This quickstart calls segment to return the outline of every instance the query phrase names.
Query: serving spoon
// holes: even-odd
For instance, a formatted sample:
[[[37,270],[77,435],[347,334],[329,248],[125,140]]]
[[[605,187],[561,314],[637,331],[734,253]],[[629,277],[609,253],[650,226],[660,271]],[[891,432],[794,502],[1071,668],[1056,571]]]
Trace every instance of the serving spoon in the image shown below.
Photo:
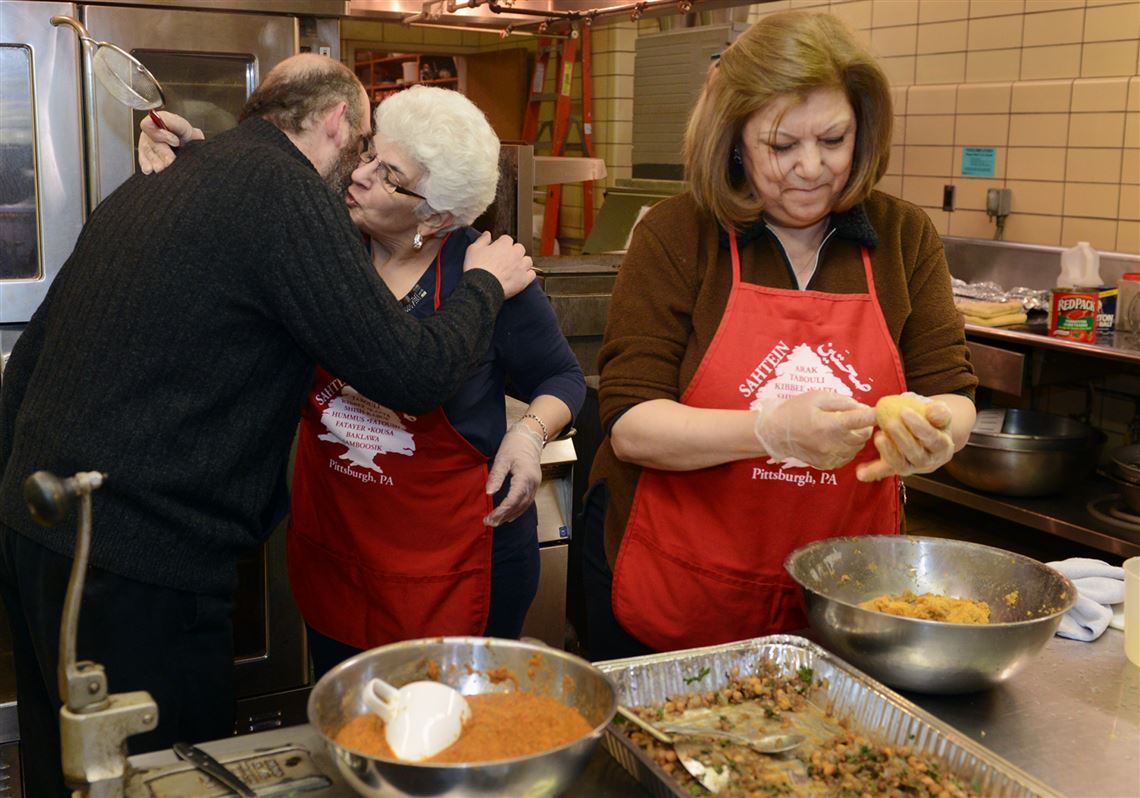
[[[803,734],[788,732],[754,736],[716,729],[674,724],[655,726],[639,716],[630,708],[618,705],[618,712],[660,742],[672,746],[682,766],[703,786],[712,793],[717,793],[727,785],[731,778],[731,770],[725,763],[709,766],[696,758],[696,753],[702,753],[706,747],[694,742],[675,739],[679,737],[704,737],[724,739],[746,746],[759,753],[775,755],[792,750],[804,742],[806,738]],[[722,759],[724,753],[716,752]]]

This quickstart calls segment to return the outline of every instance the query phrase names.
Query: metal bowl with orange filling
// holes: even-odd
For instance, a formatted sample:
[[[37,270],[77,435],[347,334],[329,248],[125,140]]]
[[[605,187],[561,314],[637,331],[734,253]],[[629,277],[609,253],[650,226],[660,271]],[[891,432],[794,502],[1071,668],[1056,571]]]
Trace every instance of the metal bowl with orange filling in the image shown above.
[[[811,628],[825,647],[888,686],[917,692],[951,694],[990,688],[1009,678],[1027,664],[1054,634],[1064,614],[1077,602],[1077,592],[1068,578],[1044,564],[1014,552],[961,540],[898,535],[865,535],[829,538],[804,545],[787,556],[785,569],[802,590]],[[987,603],[990,613],[987,623],[963,623],[887,614],[868,607],[863,603],[878,597],[904,594],[904,590]]]
[[[321,733],[342,777],[358,794],[370,798],[437,795],[494,796],[510,795],[551,796],[563,793],[585,767],[616,710],[616,695],[609,678],[584,660],[553,648],[518,641],[475,637],[446,637],[400,642],[367,651],[341,663],[315,684],[308,703],[309,722]],[[397,686],[421,679],[433,679],[457,688],[472,704],[473,721],[454,746],[424,762],[407,762],[394,758],[383,743],[382,725],[371,718],[361,696],[366,683],[378,676]],[[528,732],[514,720],[520,712],[528,716]],[[509,734],[494,732],[504,724],[515,724]]]

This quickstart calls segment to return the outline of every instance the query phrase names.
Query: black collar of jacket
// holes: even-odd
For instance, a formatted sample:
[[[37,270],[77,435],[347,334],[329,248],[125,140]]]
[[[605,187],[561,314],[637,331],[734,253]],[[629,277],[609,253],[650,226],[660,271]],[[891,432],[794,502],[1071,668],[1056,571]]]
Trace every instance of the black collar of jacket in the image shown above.
[[[249,117],[238,126],[258,139],[272,144],[289,153],[291,157],[308,165],[313,171],[317,171],[316,167],[312,162],[293,142],[284,131],[270,121],[260,117]]]
[[[830,229],[834,229],[836,237],[856,241],[870,249],[874,249],[878,242],[877,234],[867,215],[862,202],[845,212],[832,214],[830,218]],[[750,226],[737,232],[737,245],[743,247],[753,240],[769,234],[765,221],[762,217]],[[721,229],[719,235],[721,249],[729,249],[729,242],[727,232]]]

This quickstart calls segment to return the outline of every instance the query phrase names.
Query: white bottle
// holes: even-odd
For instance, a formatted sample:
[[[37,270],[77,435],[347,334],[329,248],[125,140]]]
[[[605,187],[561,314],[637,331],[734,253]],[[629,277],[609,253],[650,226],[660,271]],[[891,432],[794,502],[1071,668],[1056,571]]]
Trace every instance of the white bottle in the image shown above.
[[[1102,285],[1099,270],[1099,253],[1091,246],[1089,242],[1081,241],[1074,247],[1064,250],[1061,254],[1061,268],[1056,287],[1098,287]]]

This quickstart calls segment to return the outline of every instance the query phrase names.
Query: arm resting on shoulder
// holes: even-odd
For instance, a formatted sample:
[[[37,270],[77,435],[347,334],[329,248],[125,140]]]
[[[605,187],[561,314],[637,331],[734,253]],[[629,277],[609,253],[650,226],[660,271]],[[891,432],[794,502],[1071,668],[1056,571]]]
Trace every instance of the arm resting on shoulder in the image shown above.
[[[262,231],[256,242],[261,249],[247,260],[266,267],[251,270],[242,277],[257,286],[252,290],[265,299],[265,314],[279,323],[311,359],[350,384],[365,397],[394,410],[416,414],[435,408],[455,393],[466,378],[472,363],[489,345],[495,320],[503,301],[503,287],[494,275],[478,268],[468,270],[437,313],[422,322],[406,314],[375,272],[342,201],[307,168],[268,160],[252,165],[244,189],[251,196],[249,226]],[[262,202],[266,186],[279,186],[273,203]],[[264,174],[275,166],[280,177]]]

